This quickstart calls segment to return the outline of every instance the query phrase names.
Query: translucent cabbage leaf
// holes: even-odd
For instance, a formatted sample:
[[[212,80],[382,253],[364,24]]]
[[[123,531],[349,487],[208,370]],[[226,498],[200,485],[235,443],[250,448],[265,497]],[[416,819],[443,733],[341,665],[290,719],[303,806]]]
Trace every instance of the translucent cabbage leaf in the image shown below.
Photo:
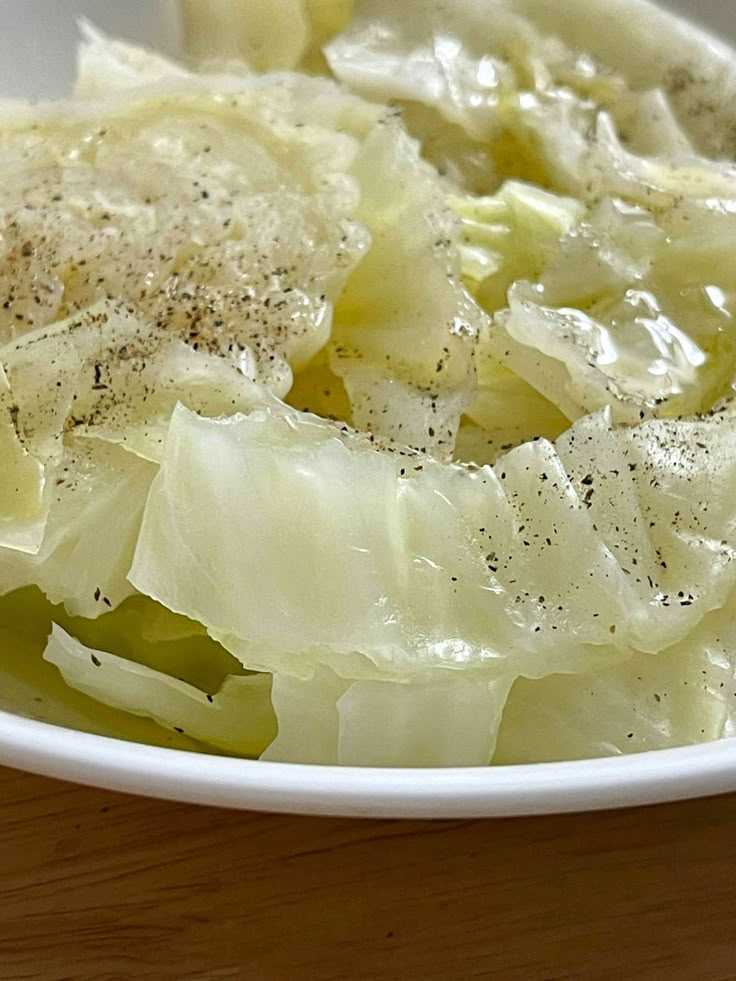
[[[422,103],[435,107],[446,121],[458,124],[477,140],[487,139],[498,126],[499,102],[516,87],[513,67],[499,55],[499,47],[527,27],[525,21],[502,4],[494,4],[491,12],[488,5],[476,2],[441,4],[427,0],[409,0],[400,4],[389,3],[384,0],[359,0],[354,18],[347,29],[327,46],[327,58],[332,70],[343,83],[370,97],[384,102],[393,99]],[[493,34],[487,28],[492,18],[494,25]]]
[[[108,98],[112,91],[138,88],[145,85],[159,82],[163,79],[177,80],[187,78],[189,74],[185,68],[157,52],[110,37],[83,18],[79,20],[81,39],[77,52],[77,67],[74,94],[75,99],[86,100],[96,100]]]
[[[476,334],[486,318],[459,282],[458,225],[447,205],[443,188],[435,173],[419,159],[419,149],[398,124],[389,120],[366,138],[352,171],[363,192],[355,217],[371,232],[373,245],[350,278],[336,308],[331,354],[331,369],[342,378],[350,400],[353,422],[357,427],[439,455],[451,455],[461,412],[471,399],[474,381],[472,360]]]
[[[666,156],[660,153],[653,156],[641,155],[624,146],[614,122],[607,113],[601,113],[596,121],[595,144],[591,154],[590,169],[592,184],[589,190],[594,196],[603,193],[620,195],[649,207],[674,205],[682,196],[702,202],[705,207],[711,206],[721,198],[733,198],[736,169],[732,161],[715,161],[687,151]]]
[[[474,171],[473,158],[490,149],[491,173],[520,177],[570,192],[582,186],[590,147],[588,132],[596,114],[593,93],[607,104],[627,90],[623,79],[612,79],[593,65],[580,65],[577,55],[558,40],[546,37],[509,2],[413,0],[396,5],[380,0],[362,0],[349,27],[326,47],[329,66],[342,82],[368,97],[394,101],[407,108],[406,118],[410,127],[419,121],[417,136],[435,130],[435,139],[429,146],[429,157],[450,175],[463,179]],[[475,142],[475,154],[467,145],[467,138]],[[463,131],[466,140],[458,139],[456,129]]]
[[[0,457],[3,461],[3,472],[0,478],[0,547],[7,547],[29,552],[37,551],[41,542],[48,512],[45,474],[43,464],[32,456],[23,444],[18,428],[18,407],[13,397],[5,371],[0,363]]]
[[[107,496],[108,462],[103,448],[83,449],[78,441],[81,436],[117,443],[146,460],[159,459],[173,408],[179,400],[204,413],[220,414],[250,407],[269,399],[268,393],[242,375],[232,363],[192,348],[132,316],[124,306],[105,301],[80,314],[46,328],[37,328],[0,347],[0,410],[6,421],[0,427],[0,437],[6,450],[0,481],[0,588],[7,590],[26,583],[24,575],[17,579],[6,568],[31,570],[47,564],[58,545],[63,523],[80,512],[80,486],[85,487],[83,514],[90,519],[90,507],[104,509],[113,503]],[[127,491],[136,486],[145,492],[152,470],[117,457],[113,467]],[[56,564],[52,560],[38,582],[57,596]],[[125,570],[112,571],[91,588],[120,580]],[[5,548],[37,556],[32,561],[5,555]],[[116,603],[125,590],[111,587],[105,594]],[[73,486],[77,494],[67,500],[67,490]],[[102,493],[101,501],[91,501],[90,495]],[[90,563],[97,572],[102,559]],[[71,537],[85,530],[77,525]],[[140,497],[133,493],[131,501],[140,503]],[[75,449],[68,443],[73,433]],[[94,472],[99,461],[101,473]]]
[[[610,430],[605,418],[582,421],[554,447],[544,439],[525,444],[500,458],[493,469],[464,470],[399,450],[382,452],[367,438],[313,417],[262,410],[229,420],[203,420],[181,409],[174,418],[163,467],[152,490],[130,579],[140,591],[201,623],[248,667],[309,678],[319,664],[351,679],[423,678],[452,667],[489,676],[587,670],[593,662],[610,663],[629,647],[652,652],[676,644],[711,610],[723,604],[734,585],[736,533],[731,507],[736,479],[736,441],[733,422],[727,415],[692,423],[656,421],[631,430]]]
[[[546,0],[513,0],[514,8],[534,22],[539,33],[562,38],[568,48],[588,56],[579,58],[583,75],[617,73],[636,92],[644,93],[662,88],[679,123],[698,150],[714,157],[733,157],[734,96],[736,92],[736,64],[732,48],[707,34],[691,22],[658,5],[637,0],[556,0],[553,5]]]
[[[497,177],[517,176],[560,191],[582,193],[590,181],[592,138],[599,112],[608,113],[634,152],[655,155],[690,151],[732,156],[733,95],[736,90],[736,66],[731,51],[665,12],[633,0],[610,3],[566,0],[562,6],[541,0],[484,0],[412,0],[399,4],[378,0],[360,0],[350,26],[326,47],[332,72],[347,85],[376,99],[396,101],[406,109],[407,123],[418,136],[435,133],[427,155],[467,187],[473,186],[475,158],[489,154]]]
[[[552,445],[544,441],[528,444],[500,459],[495,469],[465,470],[397,449],[380,451],[371,439],[313,417],[262,410],[227,420],[203,420],[180,408],[173,419],[164,461],[151,493],[130,578],[139,591],[207,626],[209,632],[248,667],[309,677],[320,663],[349,678],[422,678],[452,667],[488,675],[546,674],[555,669],[576,670],[601,656],[607,662],[625,644],[636,596],[628,578],[595,531],[589,512],[568,478]]]
[[[225,66],[247,67],[259,72],[301,68],[320,71],[325,66],[320,50],[324,42],[345,26],[351,14],[352,0],[283,0],[275,5],[267,0],[182,0],[179,5],[183,15],[184,41],[188,57],[197,65],[209,69]]]
[[[256,71],[287,70],[296,69],[306,52],[309,39],[309,28],[303,0],[283,0],[275,5],[268,0],[204,0],[182,0],[180,7],[183,14],[186,47],[189,58],[199,65],[206,68],[223,64],[236,67],[243,63]]]
[[[500,730],[494,763],[510,764],[591,758],[670,748],[733,736],[736,732],[735,662],[736,626],[731,609],[710,614],[685,641],[656,655],[635,654],[621,663],[599,672],[569,676],[558,675],[537,681],[518,680],[512,688]]]
[[[498,726],[511,682],[504,679],[493,682],[464,679],[456,674],[440,681],[407,685],[380,681],[346,681],[324,668],[308,681],[280,675],[274,677],[272,698],[279,723],[278,737],[263,754],[261,759],[355,766],[414,767],[486,766],[493,754]]]
[[[273,675],[271,699],[278,726],[277,736],[261,755],[261,760],[305,764],[338,765],[338,746],[339,718],[337,702],[351,684],[325,668],[317,670],[311,679],[302,679],[284,674]]]
[[[11,399],[18,440],[37,461],[52,471],[63,451],[64,433],[102,439],[119,444],[147,460],[159,460],[172,411],[179,400],[202,413],[217,415],[249,408],[269,399],[268,392],[245,377],[230,361],[197,350],[169,335],[165,329],[149,325],[132,315],[123,304],[104,300],[80,314],[46,328],[37,328],[0,347],[0,359],[7,381],[6,399]]]
[[[505,366],[499,355],[506,351],[492,329],[482,331],[476,358],[478,385],[474,400],[466,411],[467,418],[479,428],[489,449],[493,448],[487,461],[492,462],[501,450],[507,450],[526,441],[540,437],[555,439],[570,426],[569,420],[552,401],[545,397],[535,388]],[[461,459],[476,459],[462,455],[462,446],[459,440],[455,455]]]
[[[156,466],[111,444],[97,440],[80,439],[67,441],[50,490],[49,511],[41,546],[37,554],[26,554],[14,549],[0,548],[0,594],[9,593],[24,586],[37,584],[53,603],[64,603],[69,613],[94,618],[117,606],[134,591],[127,578],[138,535],[143,511]]]
[[[560,239],[578,226],[585,212],[585,206],[575,199],[552,194],[532,185],[518,181],[506,181],[496,195],[483,197],[468,196],[451,198],[451,205],[462,221],[462,237],[461,252],[463,277],[486,310],[491,313],[505,307],[508,289],[517,279],[534,280],[541,275],[554,255]]]
[[[419,767],[486,766],[493,755],[498,727],[511,683],[505,679],[492,682],[465,680],[459,676],[438,682],[408,686],[389,682],[361,681],[353,683],[337,703],[339,717],[338,760],[342,765],[367,766],[412,766]]]
[[[291,385],[292,369],[304,366],[329,340],[333,307],[346,277],[368,247],[368,235],[351,219],[359,198],[355,179],[348,174],[360,146],[349,127],[361,132],[382,114],[324,80],[282,75],[263,80],[245,77],[160,73],[142,55],[141,86],[115,89],[113,77],[109,96],[62,104],[21,107],[6,115],[0,138],[0,296],[0,340],[49,325],[106,298],[124,300],[133,313],[197,350],[228,359],[244,374],[283,396]],[[108,41],[92,40],[101,72]],[[112,63],[121,61],[114,41],[109,43]]]
[[[528,382],[572,420],[610,404],[615,421],[631,424],[649,415],[679,416],[707,410],[728,388],[736,372],[736,337],[733,330],[733,292],[728,243],[736,230],[733,216],[706,212],[680,205],[678,211],[657,215],[619,199],[607,199],[590,211],[583,221],[560,240],[557,251],[534,282],[517,281],[509,292],[509,309],[497,314],[492,346],[494,357]]]
[[[686,636],[708,612],[725,605],[736,581],[736,520],[732,505],[736,483],[736,427],[732,418],[723,415],[702,420],[676,421],[653,420],[635,428],[610,428],[604,414],[583,419],[556,442],[559,457],[585,505],[598,533],[615,557],[640,601],[629,610],[633,629],[633,647],[653,653],[671,646]]]
[[[162,727],[188,736],[217,749],[239,755],[258,755],[275,736],[276,727],[270,701],[271,678],[267,675],[229,676],[217,694],[210,695],[173,677],[110,653],[89,649],[55,624],[43,658],[58,668],[68,685],[101,703],[133,715],[151,718]]]
[[[34,590],[0,598],[0,710],[30,719],[85,732],[152,745],[195,751],[202,748],[192,740],[172,730],[165,731],[148,719],[138,718],[105,706],[82,694],[66,684],[55,667],[42,658],[51,628],[50,609]]]

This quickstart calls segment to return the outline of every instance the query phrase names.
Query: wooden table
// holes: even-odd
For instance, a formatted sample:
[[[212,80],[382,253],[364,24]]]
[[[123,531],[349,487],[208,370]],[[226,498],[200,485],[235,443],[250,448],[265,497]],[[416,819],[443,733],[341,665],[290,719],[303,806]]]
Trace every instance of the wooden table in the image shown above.
[[[547,818],[432,823],[309,819],[221,811],[132,798],[0,769],[0,977],[5,981],[118,981],[220,981],[226,979],[309,981],[426,981],[480,978],[544,981],[551,979],[695,979],[733,981],[736,971],[736,796],[631,811]]]

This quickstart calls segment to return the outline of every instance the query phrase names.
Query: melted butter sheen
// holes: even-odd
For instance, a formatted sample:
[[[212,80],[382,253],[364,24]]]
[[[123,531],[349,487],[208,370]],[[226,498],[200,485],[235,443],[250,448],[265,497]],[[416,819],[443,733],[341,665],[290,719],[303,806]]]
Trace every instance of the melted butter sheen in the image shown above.
[[[259,124],[259,95],[248,92],[225,101],[213,95],[169,97],[165,103],[134,104],[107,120],[67,120],[0,135],[0,340],[7,341],[71,315],[105,298],[125,301],[133,314],[198,350],[228,358],[247,376],[282,396],[291,386],[291,369],[307,362],[329,337],[332,303],[365,245],[365,233],[347,219],[350,187],[319,181],[306,149],[299,155],[302,127],[284,121],[276,138]]]

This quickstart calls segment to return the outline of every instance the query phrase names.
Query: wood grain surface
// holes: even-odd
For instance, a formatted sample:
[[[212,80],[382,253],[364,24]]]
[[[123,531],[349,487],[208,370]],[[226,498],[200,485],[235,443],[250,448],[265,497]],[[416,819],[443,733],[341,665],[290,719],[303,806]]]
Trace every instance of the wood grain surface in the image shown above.
[[[544,818],[454,822],[399,822],[301,818],[231,812],[139,799],[66,784],[0,769],[0,977],[5,981],[195,980],[309,981],[491,979],[701,979],[730,981],[736,977],[736,796],[628,811]]]

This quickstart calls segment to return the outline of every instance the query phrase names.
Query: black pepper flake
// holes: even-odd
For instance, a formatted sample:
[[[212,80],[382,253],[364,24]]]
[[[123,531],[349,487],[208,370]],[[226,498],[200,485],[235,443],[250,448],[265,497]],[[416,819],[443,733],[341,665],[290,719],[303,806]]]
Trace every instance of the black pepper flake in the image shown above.
[[[91,654],[91,661],[95,667],[99,667],[101,666],[101,662],[98,657],[94,654]]]

